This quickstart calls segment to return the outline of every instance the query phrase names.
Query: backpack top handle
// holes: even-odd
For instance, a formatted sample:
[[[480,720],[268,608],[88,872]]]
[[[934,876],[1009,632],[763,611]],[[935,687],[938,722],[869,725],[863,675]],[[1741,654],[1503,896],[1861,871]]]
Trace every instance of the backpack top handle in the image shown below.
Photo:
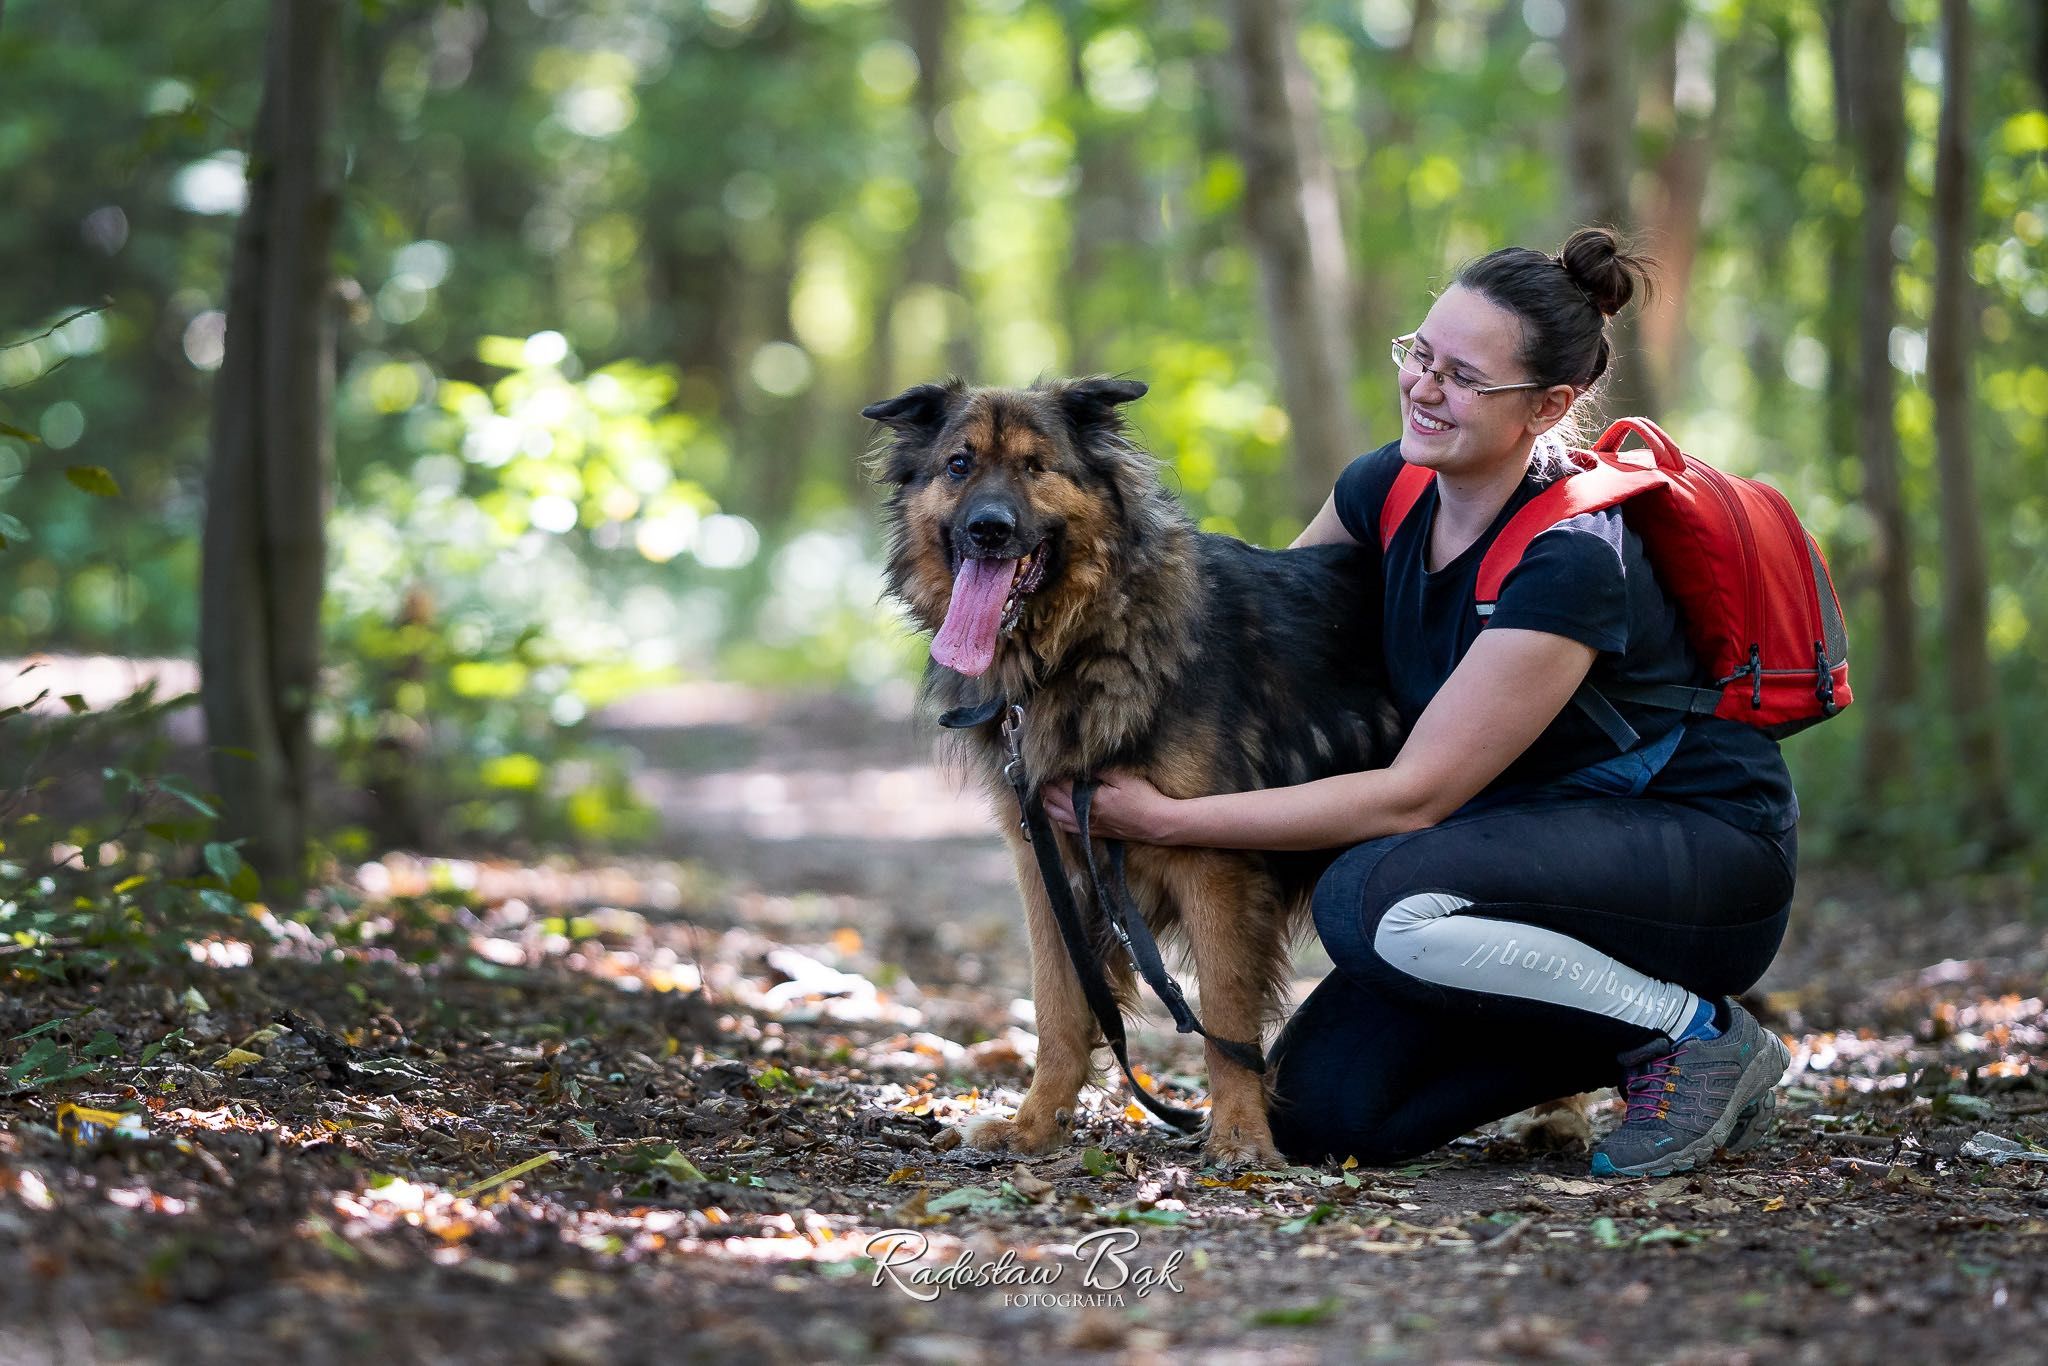
[[[1610,454],[1619,452],[1627,436],[1632,432],[1640,438],[1651,453],[1657,466],[1673,474],[1682,474],[1686,467],[1683,453],[1655,422],[1645,417],[1624,417],[1613,420],[1592,448],[1594,452]]]

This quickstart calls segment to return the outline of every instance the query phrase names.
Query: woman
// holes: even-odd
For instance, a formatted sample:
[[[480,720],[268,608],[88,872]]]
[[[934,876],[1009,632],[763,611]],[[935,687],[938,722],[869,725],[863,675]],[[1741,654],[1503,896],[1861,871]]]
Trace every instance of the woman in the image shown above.
[[[1400,439],[1354,461],[1296,545],[1348,540],[1378,552],[1381,508],[1403,461],[1437,474],[1384,549],[1384,642],[1392,692],[1411,733],[1392,766],[1289,787],[1175,801],[1134,775],[1108,774],[1094,799],[1094,834],[1153,843],[1282,850],[1350,846],[1320,881],[1312,908],[1335,969],[1301,1007],[1276,1044],[1274,1130],[1282,1150],[1303,1161],[1346,1155],[1381,1164],[1420,1154],[1484,1122],[1556,1097],[1622,1082],[1626,1119],[1594,1151],[1596,1175],[1664,1174],[1754,1142],[1767,1130],[1788,1051],[1731,998],[1762,976],[1783,935],[1795,875],[1797,802],[1774,740],[1743,724],[1612,701],[1644,741],[1623,754],[1577,705],[1583,686],[1705,682],[1671,605],[1617,508],[1574,517],[1534,538],[1485,621],[1473,608],[1478,563],[1513,513],[1569,468],[1560,456],[1571,416],[1609,367],[1608,322],[1648,280],[1644,265],[1595,228],[1575,233],[1557,256],[1508,247],[1467,265],[1413,334],[1394,343],[1403,423]],[[1070,791],[1047,792],[1052,818],[1072,830]]]

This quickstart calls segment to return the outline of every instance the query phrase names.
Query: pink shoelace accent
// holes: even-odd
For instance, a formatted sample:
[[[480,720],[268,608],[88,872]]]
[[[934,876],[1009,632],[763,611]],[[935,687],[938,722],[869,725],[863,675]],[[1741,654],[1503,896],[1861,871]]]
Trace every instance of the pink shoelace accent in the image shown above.
[[[1680,1070],[1676,1064],[1677,1050],[1647,1062],[1626,1080],[1625,1087],[1627,1106],[1624,1117],[1624,1124],[1661,1118],[1666,1108],[1670,1079],[1678,1075]]]

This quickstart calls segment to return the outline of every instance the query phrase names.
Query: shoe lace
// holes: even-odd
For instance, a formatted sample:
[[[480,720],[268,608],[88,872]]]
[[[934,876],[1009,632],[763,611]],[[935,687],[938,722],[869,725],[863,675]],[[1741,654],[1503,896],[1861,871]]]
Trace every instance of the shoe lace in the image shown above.
[[[1683,1072],[1677,1061],[1679,1053],[1675,1051],[1649,1060],[1627,1076],[1624,1089],[1627,1103],[1623,1124],[1668,1118],[1671,1096],[1677,1091],[1677,1079]]]

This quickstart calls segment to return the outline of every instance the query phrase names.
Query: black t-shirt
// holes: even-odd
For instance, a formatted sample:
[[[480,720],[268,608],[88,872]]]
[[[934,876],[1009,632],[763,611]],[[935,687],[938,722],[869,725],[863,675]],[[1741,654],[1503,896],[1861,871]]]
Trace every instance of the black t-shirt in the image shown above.
[[[1596,689],[1605,684],[1709,684],[1685,636],[1674,604],[1663,590],[1619,507],[1572,517],[1532,538],[1520,563],[1504,579],[1491,624],[1568,636],[1599,651],[1588,676]],[[1393,700],[1405,723],[1412,726],[1487,622],[1475,610],[1475,587],[1482,558],[1512,516],[1545,486],[1532,474],[1518,487],[1483,536],[1437,572],[1425,569],[1425,555],[1440,499],[1432,480],[1395,533],[1383,556],[1385,590],[1383,642]],[[1752,727],[1720,717],[1687,720],[1685,733],[1643,793],[1689,804],[1744,828],[1776,834],[1791,828],[1799,819],[1796,798],[1776,741]],[[1617,755],[1616,743],[1576,706],[1568,706],[1480,796],[1539,786]],[[1336,482],[1334,505],[1348,533],[1363,546],[1378,549],[1380,512],[1402,464],[1398,440],[1352,461]],[[1675,711],[1616,700],[1613,706],[1644,737],[1664,736],[1681,718]]]

